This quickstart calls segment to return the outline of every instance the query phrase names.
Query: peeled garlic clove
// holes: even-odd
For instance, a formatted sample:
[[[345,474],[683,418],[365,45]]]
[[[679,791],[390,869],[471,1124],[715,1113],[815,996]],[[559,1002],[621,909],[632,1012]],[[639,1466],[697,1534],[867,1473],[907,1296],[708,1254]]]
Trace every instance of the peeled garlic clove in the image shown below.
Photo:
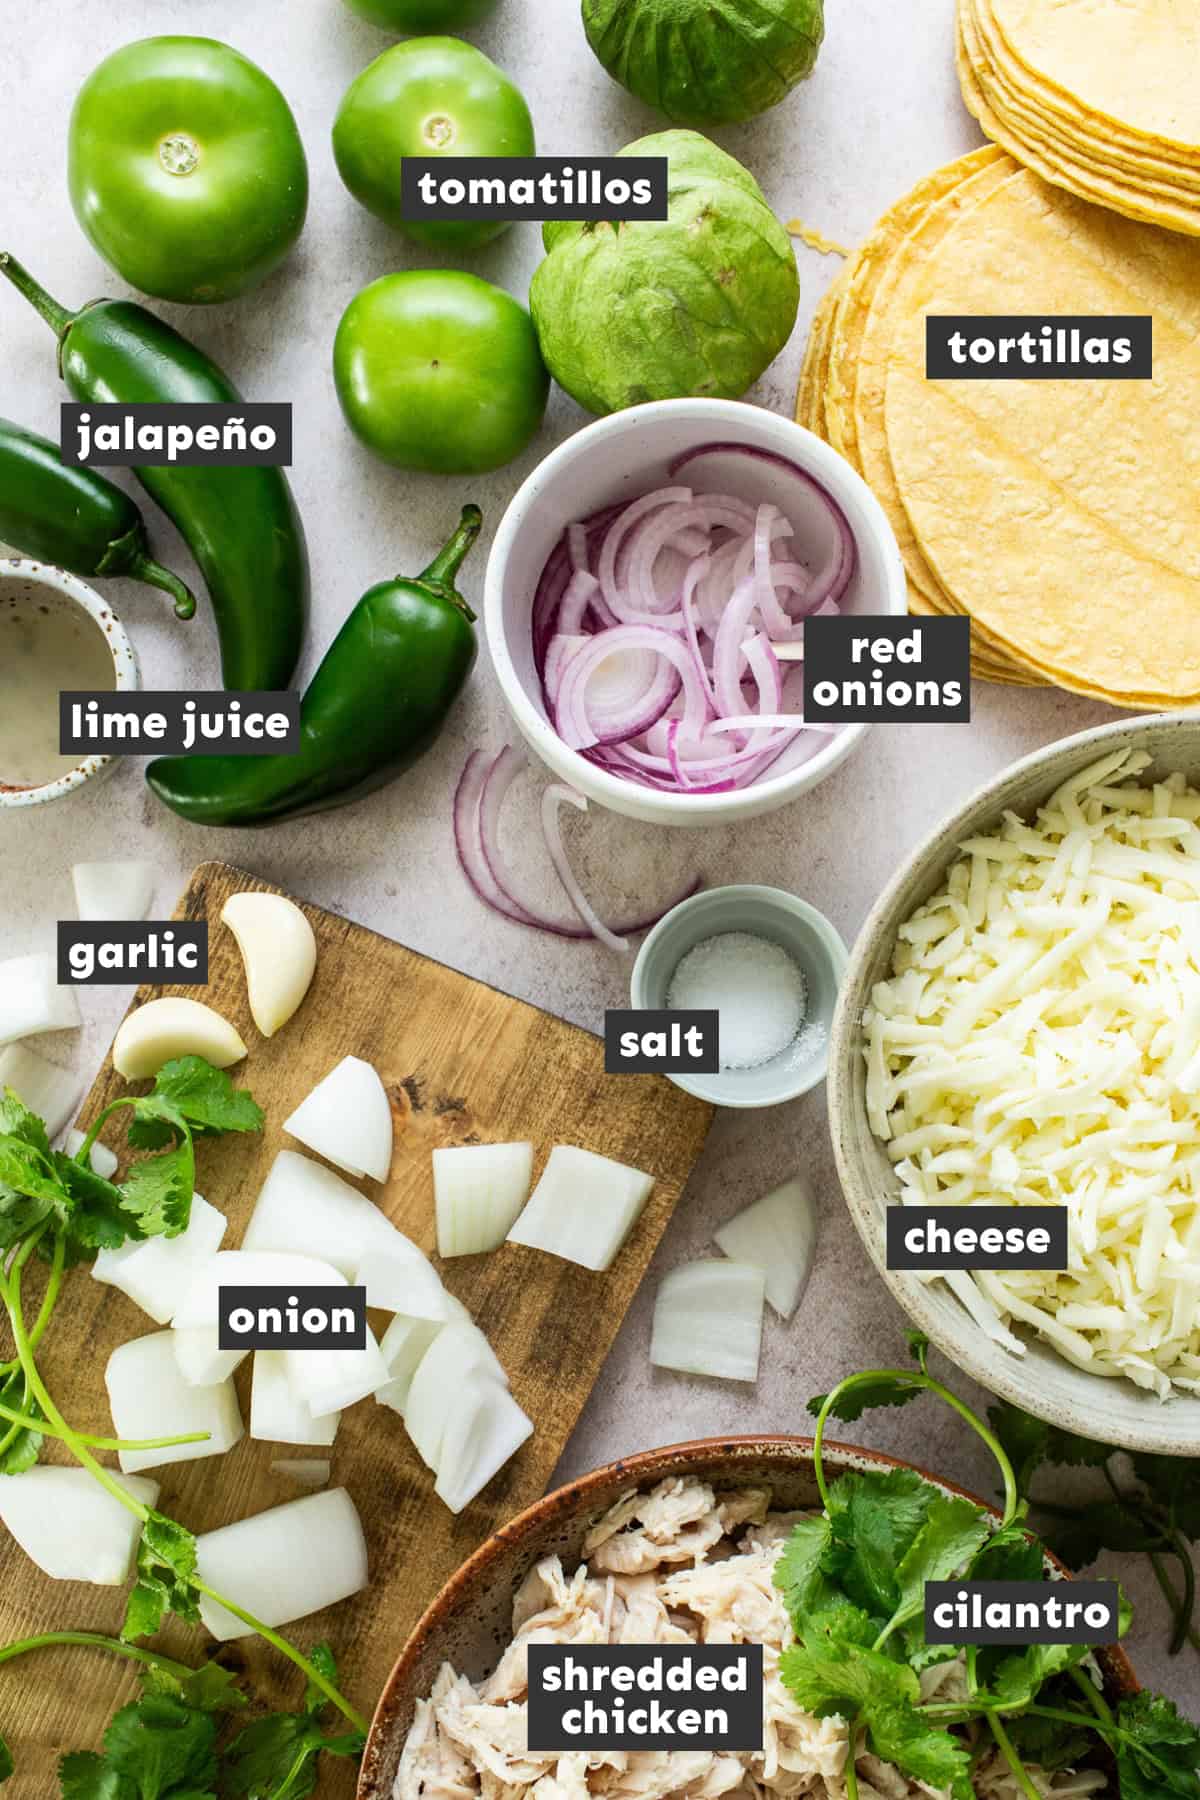
[[[246,892],[232,895],[222,908],[221,919],[234,934],[244,964],[250,1009],[256,1026],[264,1037],[271,1037],[293,1016],[307,993],[316,965],[316,940],[306,916],[292,901],[279,894]]]
[[[248,1050],[234,1027],[221,1015],[203,1003],[180,997],[165,997],[145,1003],[122,1022],[114,1041],[112,1055],[114,1067],[126,1080],[152,1079],[166,1062],[190,1055],[200,1056],[217,1068],[226,1068],[245,1058]]]
[[[142,861],[123,862],[91,862],[74,864],[72,874],[79,919],[86,921],[141,921],[148,914],[153,898],[156,872],[152,864]]]

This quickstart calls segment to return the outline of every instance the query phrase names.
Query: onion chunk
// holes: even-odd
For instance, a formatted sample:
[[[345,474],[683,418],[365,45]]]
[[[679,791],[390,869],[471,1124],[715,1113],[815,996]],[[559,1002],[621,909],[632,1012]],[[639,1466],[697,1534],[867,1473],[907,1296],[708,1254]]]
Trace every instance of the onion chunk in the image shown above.
[[[58,985],[54,959],[47,953],[36,953],[0,961],[0,1046],[43,1032],[78,1027],[82,1022],[74,988]]]
[[[469,1386],[474,1377],[482,1373],[491,1381],[507,1387],[507,1375],[483,1333],[473,1322],[455,1322],[441,1329],[423,1356],[413,1375],[404,1413],[405,1427],[423,1461],[435,1472],[439,1470],[442,1444],[448,1423],[451,1399]]]
[[[20,1475],[0,1476],[0,1520],[39,1569],[53,1579],[81,1581],[104,1586],[122,1586],[130,1577],[141,1531],[139,1519],[95,1481],[87,1469],[38,1464]],[[114,1477],[132,1497],[151,1507],[157,1503],[159,1484],[141,1476]]]
[[[181,1307],[189,1291],[205,1265],[219,1249],[228,1225],[225,1216],[196,1192],[192,1200],[188,1227],[176,1237],[155,1236],[144,1240],[128,1240],[116,1249],[100,1249],[91,1268],[94,1280],[120,1288],[140,1309],[162,1326],[170,1322]]]
[[[728,1257],[763,1270],[766,1300],[781,1318],[790,1319],[796,1311],[809,1277],[815,1255],[817,1223],[812,1197],[799,1177],[794,1177],[740,1212],[714,1233],[715,1241]]]
[[[75,1111],[82,1084],[78,1076],[43,1057],[24,1043],[13,1043],[0,1052],[0,1098],[6,1088],[11,1088],[27,1108],[43,1119],[49,1137],[53,1142]]]
[[[279,1151],[260,1192],[242,1244],[245,1251],[292,1252],[321,1260],[334,1268],[347,1280],[354,1279],[371,1244],[387,1250],[394,1247],[395,1230],[376,1205],[332,1171],[293,1150]]]
[[[655,1182],[653,1176],[575,1146],[555,1145],[541,1177],[521,1215],[508,1233],[508,1241],[540,1249],[597,1272],[609,1269],[645,1205]]]
[[[444,1258],[491,1252],[500,1246],[527,1201],[532,1176],[533,1146],[529,1142],[491,1145],[463,1145],[434,1149],[432,1157],[439,1254]]]
[[[367,1547],[357,1509],[344,1487],[294,1500],[197,1537],[197,1569],[202,1580],[272,1628],[279,1627],[347,1598],[368,1585]],[[219,1642],[254,1635],[254,1630],[217,1603],[201,1595],[199,1612],[206,1627]]]
[[[365,1288],[367,1305],[397,1314],[442,1322],[449,1316],[448,1297],[437,1272],[419,1247],[398,1231],[394,1231],[392,1244],[370,1245],[355,1274],[355,1284]]]
[[[482,1372],[454,1398],[444,1434],[435,1492],[452,1513],[459,1514],[493,1478],[531,1435],[534,1425],[507,1390]]]
[[[119,1451],[120,1467],[126,1473],[225,1453],[243,1437],[243,1427],[233,1383],[229,1380],[203,1388],[191,1385],[184,1378],[177,1363],[173,1332],[163,1331],[126,1342],[113,1351],[107,1365],[105,1378],[116,1436],[127,1439],[148,1439],[208,1431],[208,1440],[156,1450]]]
[[[79,862],[73,866],[72,875],[79,919],[86,921],[141,921],[148,915],[154,894],[155,872],[153,865],[144,861]]]
[[[356,1178],[367,1176],[381,1182],[388,1180],[393,1144],[391,1108],[382,1080],[371,1064],[348,1055],[314,1089],[284,1123],[284,1129],[308,1148]]]
[[[305,1403],[296,1397],[290,1385],[285,1352],[260,1349],[254,1355],[251,1394],[250,1437],[255,1440],[313,1447],[330,1447],[334,1442],[340,1420],[340,1412],[331,1412],[317,1419]]]
[[[699,1375],[745,1382],[755,1382],[758,1373],[765,1285],[762,1269],[716,1258],[689,1263],[667,1275],[660,1285],[655,1303],[650,1360],[657,1366]]]

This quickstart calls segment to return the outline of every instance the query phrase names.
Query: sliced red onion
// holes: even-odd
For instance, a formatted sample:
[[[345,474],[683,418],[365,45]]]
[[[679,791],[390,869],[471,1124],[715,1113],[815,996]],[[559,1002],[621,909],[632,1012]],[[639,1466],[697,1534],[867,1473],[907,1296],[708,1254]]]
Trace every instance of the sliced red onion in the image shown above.
[[[506,745],[493,760],[477,749],[469,754],[455,793],[453,816],[455,844],[461,868],[470,886],[482,903],[511,921],[566,938],[582,940],[605,934],[625,949],[624,937],[649,929],[678,904],[699,890],[703,882],[698,876],[657,911],[611,928],[597,918],[600,933],[576,919],[566,919],[528,908],[513,897],[511,877],[499,851],[496,828],[503,799],[522,765],[519,755]],[[487,855],[483,843],[483,801],[494,776],[496,782],[490,793]]]
[[[589,551],[587,526],[581,523],[572,523],[567,530],[567,542],[568,554],[572,569],[577,573],[589,570]]]
[[[570,656],[590,641],[588,636],[581,634],[570,634],[559,632],[551,639],[546,655],[543,677],[544,695],[552,708],[556,703],[566,663]]]
[[[588,799],[566,784],[551,784],[542,792],[541,813],[543,830],[550,855],[563,886],[585,925],[595,937],[617,952],[626,952],[629,948],[627,939],[609,929],[599,917],[582,891],[572,871],[562,838],[558,817],[558,807],[562,804],[569,804],[585,812],[588,808]]]
[[[773,711],[778,713],[782,706],[782,681],[779,663],[768,641],[760,634],[756,634],[742,646],[758,690],[759,698],[758,713],[763,714]]]
[[[599,585],[595,577],[584,568],[576,568],[564,592],[560,603],[556,630],[571,636],[580,632],[591,599],[599,590]]]
[[[784,729],[789,731],[823,729],[816,726],[809,726],[799,715],[760,713],[762,714],[742,715],[713,721],[708,729],[715,733],[725,733]]]
[[[843,509],[822,482],[789,458],[758,447],[728,442],[713,442],[685,452],[670,465],[668,473],[674,479],[688,466],[702,457],[716,455],[736,455],[784,469],[818,497],[834,528],[834,545],[826,564],[814,574],[812,583],[813,605],[818,605],[827,599],[840,600],[851,580],[857,561],[856,542]]]
[[[699,731],[708,715],[708,703],[685,645],[670,633],[647,625],[628,625],[597,635],[570,660],[564,675],[555,716],[556,728],[570,748],[582,749],[605,743],[616,744],[641,734],[662,716],[683,683],[685,695],[685,720],[689,736]],[[656,653],[664,670],[672,664],[676,678],[669,690],[660,684],[646,700],[644,715],[617,721],[611,714],[601,721],[590,713],[585,700],[588,681],[607,658],[624,650],[644,650]]]
[[[743,644],[751,616],[757,604],[756,585],[752,577],[746,577],[735,590],[726,607],[717,630],[713,656],[713,686],[719,711],[725,716],[751,711],[741,689],[740,674]]]
[[[613,521],[604,538],[596,571],[605,603],[616,618],[621,616],[622,600],[617,587],[617,558],[628,532],[639,520],[666,506],[688,502],[692,499],[692,489],[685,487],[659,489],[640,498],[624,508]]]

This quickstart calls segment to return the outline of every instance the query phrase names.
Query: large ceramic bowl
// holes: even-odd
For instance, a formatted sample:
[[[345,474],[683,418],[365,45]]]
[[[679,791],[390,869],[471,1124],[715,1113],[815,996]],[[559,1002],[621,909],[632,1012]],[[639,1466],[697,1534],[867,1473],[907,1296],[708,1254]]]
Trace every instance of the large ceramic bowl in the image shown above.
[[[597,421],[570,438],[545,459],[518,490],[499,526],[486,570],[484,610],[488,645],[503,697],[522,736],[553,773],[609,809],[655,824],[703,826],[755,817],[792,801],[827,777],[863,738],[866,725],[845,725],[814,754],[790,766],[788,750],[761,781],[738,791],[713,794],[677,794],[644,788],[599,768],[565,744],[550,724],[533,658],[531,623],[533,600],[544,565],[568,525],[599,509],[665,485],[672,460],[707,443],[743,445],[785,457],[821,482],[842,507],[856,540],[859,563],[840,608],[850,614],[904,614],[907,604],[905,575],[893,533],[876,499],[854,469],[826,443],[785,417],[743,402],[689,398],[645,404]],[[793,478],[767,464],[728,460],[720,474],[720,487],[750,502],[773,501],[788,508],[802,543],[819,562],[833,531],[817,501],[797,502]]]
[[[607,1465],[547,1495],[496,1532],[462,1566],[432,1602],[403,1647],[378,1703],[361,1767],[357,1800],[390,1800],[400,1756],[417,1700],[428,1694],[441,1664],[447,1660],[468,1677],[479,1677],[492,1669],[511,1638],[511,1597],[525,1574],[542,1556],[558,1553],[569,1567],[577,1563],[588,1527],[624,1492],[679,1475],[723,1486],[751,1485],[768,1487],[778,1508],[820,1509],[810,1439],[756,1436],[697,1441],[648,1451]],[[888,1456],[825,1441],[822,1454],[827,1471],[885,1471],[904,1466]],[[1137,1690],[1138,1683],[1128,1659],[1117,1646],[1100,1652],[1112,1699]],[[947,1494],[963,1494],[963,1490],[929,1476]],[[1063,1566],[1047,1558],[1049,1572],[1066,1578]]]
[[[909,1272],[887,1270],[884,1245],[886,1206],[898,1193],[896,1174],[867,1121],[860,1021],[874,985],[888,973],[899,926],[939,887],[962,839],[995,828],[1006,810],[1028,817],[1064,780],[1115,749],[1126,746],[1148,752],[1154,760],[1140,779],[1148,782],[1180,769],[1193,785],[1200,785],[1200,712],[1127,719],[1080,733],[1025,757],[987,783],[913,851],[875,905],[853,947],[834,1020],[828,1078],[829,1117],[838,1171],[852,1218],[876,1267],[913,1322],[959,1367],[997,1395],[1054,1424],[1126,1448],[1177,1455],[1200,1456],[1200,1397],[1179,1395],[1164,1403],[1128,1382],[1089,1374],[1033,1338],[1020,1358],[988,1339],[942,1282],[926,1284]]]

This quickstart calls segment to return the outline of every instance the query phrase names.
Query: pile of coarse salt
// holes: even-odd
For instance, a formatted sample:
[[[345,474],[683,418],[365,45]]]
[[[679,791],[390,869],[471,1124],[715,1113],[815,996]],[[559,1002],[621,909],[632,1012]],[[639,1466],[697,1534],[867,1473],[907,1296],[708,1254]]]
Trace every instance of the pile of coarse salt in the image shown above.
[[[753,1069],[771,1061],[794,1042],[804,1022],[807,996],[803,973],[791,956],[780,945],[746,932],[726,932],[700,942],[684,955],[672,976],[666,999],[669,1010],[716,1010],[719,1015],[720,1066],[722,1070]]]

